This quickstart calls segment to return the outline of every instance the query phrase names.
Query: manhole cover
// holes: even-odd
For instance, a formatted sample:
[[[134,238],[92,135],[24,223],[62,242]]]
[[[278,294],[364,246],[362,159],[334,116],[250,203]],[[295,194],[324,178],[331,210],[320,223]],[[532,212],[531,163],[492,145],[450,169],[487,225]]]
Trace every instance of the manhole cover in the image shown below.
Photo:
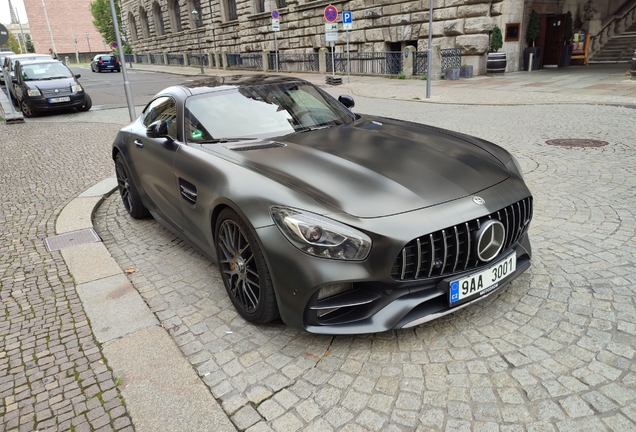
[[[548,145],[560,146],[573,147],[600,147],[608,145],[608,143],[604,141],[587,139],[555,139],[546,141]]]
[[[49,237],[44,240],[46,246],[49,251],[54,251],[70,247],[89,243],[100,242],[101,240],[93,228],[81,230],[52,237]]]

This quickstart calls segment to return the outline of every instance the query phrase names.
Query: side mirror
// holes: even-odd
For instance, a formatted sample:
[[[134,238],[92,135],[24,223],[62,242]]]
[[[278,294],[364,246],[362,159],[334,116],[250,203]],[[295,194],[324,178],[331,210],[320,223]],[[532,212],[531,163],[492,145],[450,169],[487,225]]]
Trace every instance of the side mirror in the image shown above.
[[[13,76],[11,80],[12,82],[13,83],[17,84],[19,83],[18,78],[14,76],[14,78]]]
[[[355,104],[354,100],[351,96],[347,95],[343,95],[339,96],[338,101],[343,104],[346,108],[351,109],[355,106]]]
[[[75,78],[77,79],[81,78],[81,74],[75,74]]]
[[[159,120],[152,123],[147,127],[146,132],[146,136],[153,139],[164,138],[168,139],[170,141],[174,141],[168,134],[168,126],[165,120]]]

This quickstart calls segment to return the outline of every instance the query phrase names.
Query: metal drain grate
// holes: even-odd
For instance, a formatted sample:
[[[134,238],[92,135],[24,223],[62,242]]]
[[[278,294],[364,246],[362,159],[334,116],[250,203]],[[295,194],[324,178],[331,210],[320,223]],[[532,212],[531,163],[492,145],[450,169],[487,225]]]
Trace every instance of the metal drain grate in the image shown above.
[[[94,230],[92,228],[84,230],[76,231],[60,235],[47,238],[44,241],[46,246],[49,251],[54,251],[83,244],[93,243],[102,241]]]
[[[591,147],[600,147],[608,145],[608,143],[604,141],[587,139],[555,139],[546,141],[546,144],[555,146],[576,147],[584,147],[582,148]]]

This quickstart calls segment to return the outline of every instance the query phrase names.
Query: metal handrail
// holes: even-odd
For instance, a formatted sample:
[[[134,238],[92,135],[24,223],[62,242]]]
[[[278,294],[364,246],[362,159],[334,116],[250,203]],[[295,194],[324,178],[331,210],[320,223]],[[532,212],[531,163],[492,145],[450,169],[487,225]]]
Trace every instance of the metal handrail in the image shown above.
[[[619,17],[615,17],[602,28],[596,35],[592,36],[591,35],[591,40],[593,40],[600,36],[606,30],[614,23],[623,19],[636,8],[636,2],[635,2],[630,9]]]

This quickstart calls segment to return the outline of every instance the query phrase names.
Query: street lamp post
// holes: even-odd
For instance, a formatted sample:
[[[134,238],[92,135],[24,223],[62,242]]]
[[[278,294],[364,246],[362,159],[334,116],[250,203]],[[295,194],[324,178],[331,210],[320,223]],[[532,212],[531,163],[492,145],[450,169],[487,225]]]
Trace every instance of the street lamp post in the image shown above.
[[[200,41],[199,30],[197,25],[198,21],[198,12],[195,8],[192,12],[194,19],[196,30],[198,46],[199,54],[199,58],[201,74],[204,74],[203,57]]]
[[[42,0],[42,4],[44,12],[44,14],[48,29],[52,46],[53,52],[56,53],[56,49],[53,35],[47,13],[46,6],[44,0]]]
[[[90,44],[89,35],[87,31],[85,34],[89,50],[89,58],[92,59],[92,52]]]

